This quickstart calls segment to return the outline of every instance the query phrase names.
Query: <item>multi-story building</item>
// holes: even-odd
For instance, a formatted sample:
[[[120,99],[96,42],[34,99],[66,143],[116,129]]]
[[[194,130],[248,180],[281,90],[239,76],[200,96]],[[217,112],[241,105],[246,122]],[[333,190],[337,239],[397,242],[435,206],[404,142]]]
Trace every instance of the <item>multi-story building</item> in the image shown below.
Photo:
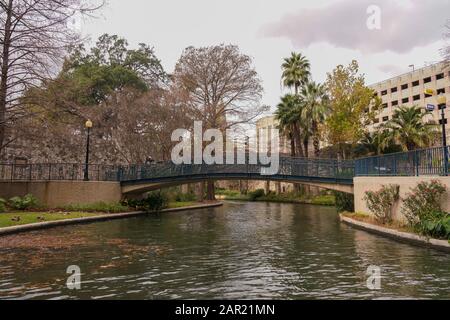
[[[267,116],[262,118],[257,121],[256,126],[257,132],[260,132],[260,130],[268,130],[269,132],[273,129],[277,129],[279,125],[279,123],[277,119],[276,120],[276,116],[272,115],[273,116]],[[279,137],[280,140],[279,151],[282,154],[290,154],[291,150],[290,141],[284,135],[280,134]]]
[[[369,127],[369,131],[373,130],[380,125],[392,119],[395,110],[400,106],[411,106],[416,105],[422,107],[425,113],[427,105],[434,105],[435,109],[430,114],[427,120],[442,124],[441,115],[441,110],[438,108],[437,97],[429,95],[424,92],[428,89],[432,89],[438,95],[442,94],[446,95],[450,103],[450,69],[446,63],[441,62],[404,74],[400,75],[384,81],[368,86],[374,89],[382,100],[382,109],[376,119],[374,124]],[[450,138],[450,128],[447,119],[450,119],[450,107],[445,110],[445,118],[447,136]]]

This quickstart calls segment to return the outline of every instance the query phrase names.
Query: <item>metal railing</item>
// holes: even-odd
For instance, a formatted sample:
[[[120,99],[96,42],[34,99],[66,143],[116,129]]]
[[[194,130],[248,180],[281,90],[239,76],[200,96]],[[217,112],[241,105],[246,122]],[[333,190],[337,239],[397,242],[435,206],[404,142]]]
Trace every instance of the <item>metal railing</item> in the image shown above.
[[[5,181],[58,181],[79,181],[84,179],[85,164],[57,163],[59,164],[0,164],[0,180]],[[117,174],[119,166],[109,165],[99,165],[89,164],[89,179],[93,181],[117,181],[118,177]]]
[[[435,147],[437,148],[422,149],[409,152],[397,153],[366,158],[359,159],[355,161],[355,176],[422,176],[426,175],[445,176],[449,174],[448,156],[450,152],[450,147]]]
[[[279,171],[273,178],[287,180],[291,179],[296,180],[300,179],[332,182],[344,184],[352,183],[352,179],[356,176],[417,176],[426,175],[445,176],[450,174],[448,161],[450,152],[450,147],[432,148],[365,158],[354,160],[314,159],[286,157],[281,157]],[[89,181],[109,181],[132,182],[143,180],[184,179],[189,177],[234,178],[265,178],[261,173],[261,168],[268,167],[260,164],[209,165],[205,164],[197,165],[176,165],[170,162],[145,165],[107,165],[89,164]],[[61,163],[57,164],[0,164],[0,181],[48,181],[52,180],[79,181],[83,180],[85,167],[83,164]]]
[[[119,181],[124,182],[142,180],[181,179],[195,176],[224,178],[228,177],[237,178],[256,178],[261,177],[261,170],[266,166],[259,164],[209,165],[205,164],[197,165],[176,165],[170,162],[145,165],[89,165],[89,181]],[[279,179],[302,178],[313,180],[323,180],[350,183],[354,176],[354,161],[342,161],[323,159],[310,159],[281,157],[279,171],[275,176]],[[85,168],[83,164],[61,163],[63,164],[0,164],[0,181],[48,181],[53,180],[80,181],[84,179],[84,172]]]
[[[204,176],[213,178],[215,177],[224,178],[228,177],[241,178],[263,178],[266,176],[261,175],[261,169],[268,166],[257,164],[235,164],[231,165],[227,164],[220,165],[216,164],[212,165],[203,164],[199,165],[193,164],[176,165],[172,163],[163,163],[151,165],[136,165],[121,167],[119,172],[120,180],[124,182],[147,180],[161,180],[169,178],[176,179],[183,179],[183,177],[195,177]],[[354,161],[343,161],[320,159],[308,159],[284,157],[280,159],[279,172],[271,178],[275,178],[289,180],[290,178],[326,181],[338,181],[344,183],[351,183],[354,176]],[[270,179],[271,175],[266,177]]]

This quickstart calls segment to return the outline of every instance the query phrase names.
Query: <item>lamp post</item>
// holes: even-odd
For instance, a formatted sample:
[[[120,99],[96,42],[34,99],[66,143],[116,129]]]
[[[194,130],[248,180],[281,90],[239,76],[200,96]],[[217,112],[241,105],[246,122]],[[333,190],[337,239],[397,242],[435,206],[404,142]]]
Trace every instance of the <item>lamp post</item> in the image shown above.
[[[93,126],[93,124],[91,120],[87,120],[89,121],[86,121],[85,126],[87,129],[87,134],[86,153],[85,164],[84,177],[84,181],[89,181],[89,156],[90,138],[90,131]]]
[[[440,95],[437,97],[438,107],[441,111],[442,132],[442,138],[444,150],[444,175],[447,176],[448,174],[448,163],[449,157],[447,144],[446,127],[445,108],[446,110],[447,99],[445,95]]]

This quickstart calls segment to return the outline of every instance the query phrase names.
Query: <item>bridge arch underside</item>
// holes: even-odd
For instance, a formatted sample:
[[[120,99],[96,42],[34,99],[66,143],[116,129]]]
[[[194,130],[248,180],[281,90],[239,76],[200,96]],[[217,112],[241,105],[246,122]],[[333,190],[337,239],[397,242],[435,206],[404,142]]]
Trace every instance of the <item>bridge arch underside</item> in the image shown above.
[[[353,179],[318,178],[312,177],[299,177],[274,175],[270,176],[254,175],[228,175],[215,174],[207,176],[200,175],[169,177],[154,179],[146,179],[121,182],[122,190],[123,195],[136,195],[165,188],[187,184],[191,184],[210,180],[217,181],[244,180],[253,180],[277,182],[302,184],[301,185],[317,187],[329,190],[341,192],[350,194],[354,194]]]

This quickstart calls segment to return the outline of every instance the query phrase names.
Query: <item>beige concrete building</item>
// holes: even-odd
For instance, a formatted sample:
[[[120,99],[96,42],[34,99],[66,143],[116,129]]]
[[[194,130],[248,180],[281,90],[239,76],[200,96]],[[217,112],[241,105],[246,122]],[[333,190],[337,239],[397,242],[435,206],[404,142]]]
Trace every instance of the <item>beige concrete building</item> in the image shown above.
[[[273,116],[267,116],[258,120],[256,124],[257,133],[261,130],[268,130],[277,129],[279,124],[278,120],[276,120],[276,115],[271,115]],[[290,154],[291,152],[291,147],[289,139],[288,139],[284,136],[280,134],[280,144],[279,148],[280,148],[279,152],[282,154]]]
[[[436,96],[430,96],[425,94],[425,89],[432,89],[438,94],[445,94],[449,104],[450,100],[450,69],[444,62],[440,62],[387,80],[368,86],[377,92],[378,96],[382,99],[383,107],[375,122],[368,130],[372,130],[391,119],[395,110],[400,106],[410,106],[417,105],[423,108],[424,112],[428,104],[434,105],[435,109],[429,117],[429,119],[441,124],[441,110],[438,110],[438,105]],[[447,128],[447,134],[450,139],[450,128],[447,119],[450,119],[450,108],[445,109]]]

